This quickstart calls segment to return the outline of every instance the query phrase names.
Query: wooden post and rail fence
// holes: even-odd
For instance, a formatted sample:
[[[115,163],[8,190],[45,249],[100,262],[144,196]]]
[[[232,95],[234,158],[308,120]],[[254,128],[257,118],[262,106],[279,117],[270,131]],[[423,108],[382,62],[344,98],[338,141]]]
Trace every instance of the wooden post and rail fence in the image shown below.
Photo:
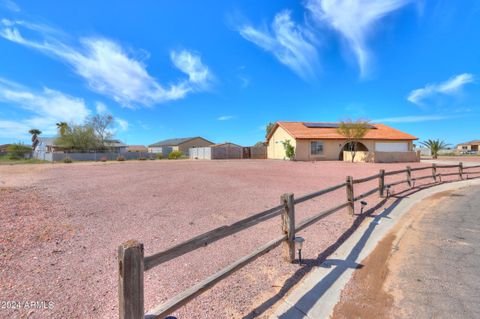
[[[133,240],[127,241],[118,247],[118,269],[119,317],[123,319],[158,318],[162,319],[212,287],[220,281],[283,243],[285,261],[292,263],[295,259],[295,234],[314,224],[320,220],[346,207],[352,216],[355,211],[355,202],[376,193],[382,198],[388,197],[390,187],[406,183],[411,188],[415,187],[415,181],[432,178],[435,184],[442,177],[458,175],[460,180],[464,179],[465,174],[467,179],[479,177],[480,171],[470,171],[470,169],[480,168],[480,165],[464,167],[462,163],[457,165],[436,165],[391,171],[380,170],[378,174],[355,180],[349,175],[345,182],[295,199],[293,194],[283,194],[280,199],[280,205],[248,217],[230,225],[217,228],[181,243],[164,251],[145,257],[143,244]],[[195,285],[145,313],[144,304],[144,272],[164,263],[246,229],[281,215],[282,232],[278,237],[257,248],[252,252],[236,261]],[[307,218],[296,224],[295,219],[295,205],[346,187],[346,202]],[[354,185],[372,181],[378,178],[378,186],[355,197]],[[385,184],[385,177],[405,173],[407,179]],[[412,177],[413,171],[431,170],[431,174],[419,177]],[[459,172],[439,174],[437,169],[452,169],[457,167]]]

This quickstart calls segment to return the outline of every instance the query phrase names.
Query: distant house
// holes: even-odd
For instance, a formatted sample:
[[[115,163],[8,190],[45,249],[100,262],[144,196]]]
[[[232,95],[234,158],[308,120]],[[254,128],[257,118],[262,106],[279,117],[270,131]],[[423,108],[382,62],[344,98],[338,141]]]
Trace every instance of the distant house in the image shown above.
[[[127,152],[148,152],[148,148],[143,145],[128,145],[127,148]]]
[[[457,151],[464,152],[470,151],[473,152],[478,152],[480,149],[480,140],[474,140],[472,141],[471,141],[459,144],[456,147]]]
[[[206,147],[215,144],[201,137],[189,137],[187,138],[177,138],[169,139],[157,142],[148,146],[148,152],[153,153],[161,153],[164,155],[168,155],[172,151],[181,151],[185,155],[189,155],[189,148]]]
[[[55,143],[56,138],[52,137],[38,137],[38,143],[35,148],[33,152],[47,153],[62,152],[69,151],[59,146]],[[105,145],[111,152],[118,153],[125,153],[127,150],[127,145],[122,142],[118,140],[106,140]],[[97,150],[85,150],[93,152]]]
[[[303,161],[332,160],[344,160],[344,154],[350,156],[348,141],[341,135],[337,131],[340,123],[284,122],[277,122],[272,129],[267,137],[267,155],[269,159],[286,159],[285,149],[282,142],[289,140],[292,145],[295,149],[295,159]],[[416,152],[413,152],[413,141],[418,138],[388,126],[381,124],[370,124],[370,129],[364,138],[361,139],[357,146],[358,153],[354,160],[359,161],[390,162],[401,162],[418,161],[419,157]]]
[[[4,145],[0,145],[0,155],[8,153],[7,152],[8,145],[9,146],[13,144],[2,144]]]

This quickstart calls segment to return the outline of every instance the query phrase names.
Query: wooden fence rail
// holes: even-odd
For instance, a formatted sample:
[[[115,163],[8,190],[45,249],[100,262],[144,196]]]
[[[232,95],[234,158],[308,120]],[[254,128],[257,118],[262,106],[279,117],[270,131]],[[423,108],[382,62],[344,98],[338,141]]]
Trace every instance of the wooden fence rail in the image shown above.
[[[326,217],[347,207],[349,213],[353,215],[355,211],[355,202],[378,192],[379,198],[384,198],[386,188],[388,197],[390,188],[404,183],[413,189],[416,181],[431,178],[435,184],[438,176],[440,183],[442,176],[453,176],[458,175],[460,180],[471,175],[480,174],[480,171],[471,172],[470,169],[480,167],[479,165],[464,167],[462,163],[456,165],[434,165],[425,167],[411,168],[387,172],[380,170],[378,174],[355,180],[349,175],[345,182],[295,199],[293,194],[285,194],[281,196],[279,205],[236,222],[230,225],[217,228],[174,246],[164,251],[145,257],[142,243],[131,240],[119,246],[118,251],[118,263],[119,315],[120,319],[162,318],[173,312],[236,271],[283,243],[284,249],[284,259],[288,262],[293,262],[295,258],[295,238],[296,234]],[[241,231],[273,218],[281,215],[281,235],[257,248],[251,253],[241,258],[202,281],[146,313],[144,311],[144,272],[154,267]],[[332,192],[345,187],[346,202],[318,213],[295,224],[295,205]],[[355,197],[354,192],[354,185],[368,182],[378,179],[378,186]],[[385,177],[406,173],[406,179],[386,184]],[[440,174],[437,170],[444,168],[458,168],[458,172]],[[430,170],[432,174],[423,176],[412,176],[412,172]]]

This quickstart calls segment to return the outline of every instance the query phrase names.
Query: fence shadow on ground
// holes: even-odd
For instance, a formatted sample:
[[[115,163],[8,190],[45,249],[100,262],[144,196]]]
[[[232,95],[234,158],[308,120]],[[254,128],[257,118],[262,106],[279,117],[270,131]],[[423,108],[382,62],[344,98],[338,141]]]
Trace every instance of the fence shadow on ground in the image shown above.
[[[356,260],[379,221],[383,218],[387,218],[396,206],[405,198],[422,190],[441,184],[450,183],[450,181],[439,183],[431,183],[419,185],[414,189],[407,189],[391,196],[396,199],[380,213],[375,213],[387,203],[387,199],[383,199],[378,203],[366,211],[362,214],[357,214],[353,224],[331,245],[318,255],[317,259],[312,259],[302,260],[303,266],[297,270],[294,274],[285,281],[280,291],[257,307],[242,318],[247,319],[257,318],[271,308],[278,302],[298,283],[315,267],[325,267],[323,263],[327,262],[329,266],[333,265],[337,266],[331,272],[314,287],[311,289],[315,291],[318,300],[346,270],[350,268],[360,268],[363,266],[357,263]],[[373,218],[365,232],[345,260],[328,259],[328,257],[348,239],[367,217]],[[302,304],[302,310],[313,308],[314,303],[311,298],[302,297],[296,304]],[[288,310],[278,318],[289,318],[294,317],[294,305]]]

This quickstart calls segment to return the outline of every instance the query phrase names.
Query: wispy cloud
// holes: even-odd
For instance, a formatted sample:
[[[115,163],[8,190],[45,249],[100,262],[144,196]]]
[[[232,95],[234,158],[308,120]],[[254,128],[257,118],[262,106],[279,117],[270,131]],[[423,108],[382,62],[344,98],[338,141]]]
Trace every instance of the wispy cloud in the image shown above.
[[[45,87],[41,90],[34,90],[11,81],[0,78],[0,102],[7,102],[13,106],[27,111],[29,115],[24,119],[17,122],[9,121],[1,121],[0,126],[0,137],[12,137],[12,135],[25,136],[26,132],[25,128],[38,128],[48,135],[55,134],[56,130],[55,123],[63,121],[77,123],[81,123],[89,116],[90,112],[83,99],[74,97],[52,89]]]
[[[374,29],[377,22],[384,17],[408,4],[412,0],[306,0],[306,7],[311,13],[312,17],[321,25],[327,24],[332,28],[338,31],[346,40],[357,59],[362,77],[367,76],[370,70],[371,60],[369,50],[367,44],[367,40]]]
[[[124,131],[128,130],[129,126],[129,122],[126,120],[119,118],[115,118],[115,122],[119,129],[123,131]]]
[[[451,78],[446,81],[439,83],[427,84],[424,88],[416,89],[411,91],[407,98],[409,101],[418,105],[421,105],[424,99],[440,94],[447,95],[453,95],[461,91],[464,85],[474,82],[474,75],[467,73],[462,74],[458,75]]]
[[[148,73],[147,68],[143,60],[130,54],[134,50],[127,50],[118,43],[109,39],[98,37],[87,37],[79,39],[79,45],[75,47],[58,40],[57,31],[51,28],[21,21],[13,21],[3,19],[0,31],[0,36],[13,42],[35,49],[60,60],[71,66],[74,72],[83,78],[87,83],[89,88],[96,92],[107,96],[126,107],[134,107],[138,104],[147,106],[168,101],[184,98],[188,93],[201,91],[207,88],[212,78],[211,72],[202,62],[199,55],[185,50],[178,52],[170,52],[173,65],[189,77],[184,80],[178,80],[176,84],[162,85],[152,76]],[[20,31],[21,27],[37,32],[42,39],[37,41],[25,38]]]
[[[315,79],[315,71],[319,66],[317,49],[313,43],[313,36],[308,29],[292,21],[290,11],[286,10],[276,15],[270,28],[266,26],[256,28],[247,24],[241,26],[237,29],[242,37],[274,55],[277,60],[288,67],[304,80],[310,80]]]
[[[222,121],[230,120],[234,118],[234,116],[228,115],[223,115],[225,116],[221,116],[217,118],[217,120]]]
[[[96,112],[99,114],[106,113],[108,110],[107,106],[104,103],[100,102],[96,102],[95,104],[96,108]]]
[[[20,6],[18,4],[11,0],[0,0],[0,5],[1,5],[7,9],[13,12],[20,12],[21,10]]]
[[[378,123],[403,123],[424,122],[431,121],[446,120],[450,119],[463,117],[467,115],[462,115],[458,114],[460,115],[416,115],[410,116],[394,117],[378,119],[373,120],[373,122]]]

